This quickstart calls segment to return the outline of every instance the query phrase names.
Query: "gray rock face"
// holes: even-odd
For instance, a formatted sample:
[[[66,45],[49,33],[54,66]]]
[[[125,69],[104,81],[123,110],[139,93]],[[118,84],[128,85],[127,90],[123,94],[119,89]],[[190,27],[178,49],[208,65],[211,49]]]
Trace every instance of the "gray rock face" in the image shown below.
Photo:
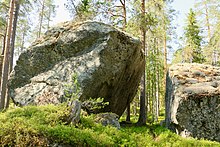
[[[167,75],[166,92],[166,126],[179,134],[184,137],[191,136],[197,138],[203,138],[211,140],[220,141],[220,68],[208,65],[196,64],[186,64],[178,64],[171,66]]]
[[[118,115],[117,115],[113,113],[100,113],[102,114],[97,114],[95,118],[95,122],[100,123],[104,126],[108,126],[108,125],[118,128],[116,129],[120,129],[120,124],[118,119],[119,119]]]
[[[32,46],[25,52],[21,54],[14,69],[14,73],[11,75],[9,85],[10,91],[10,95],[15,103],[22,106],[32,104],[60,103],[64,98],[64,91],[67,85],[71,83],[73,75],[77,73],[77,78],[80,88],[79,99],[83,101],[92,98],[103,97],[105,102],[109,102],[109,105],[103,110],[113,112],[121,116],[125,109],[128,100],[133,98],[136,92],[144,67],[143,54],[140,41],[106,24],[95,22],[86,22],[78,23],[66,22],[47,31],[44,36],[32,44]]]

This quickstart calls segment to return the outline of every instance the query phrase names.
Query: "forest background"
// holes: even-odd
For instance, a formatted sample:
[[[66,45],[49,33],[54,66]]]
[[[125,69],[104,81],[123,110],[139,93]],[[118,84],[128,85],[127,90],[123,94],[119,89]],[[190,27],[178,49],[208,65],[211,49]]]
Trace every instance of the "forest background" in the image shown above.
[[[157,121],[161,111],[164,112],[164,101],[166,78],[166,74],[169,64],[184,62],[192,63],[193,62],[209,64],[219,66],[219,46],[220,40],[219,33],[220,10],[219,6],[220,0],[202,0],[190,1],[156,0],[133,0],[129,1],[123,0],[81,0],[77,1],[73,0],[62,1],[50,0],[11,0],[11,5],[9,0],[1,0],[0,5],[0,38],[2,41],[0,42],[2,71],[1,88],[1,104],[0,109],[7,108],[9,103],[9,98],[7,98],[7,86],[8,76],[12,70],[17,57],[28,48],[31,43],[42,36],[45,31],[60,21],[68,20],[79,21],[90,20],[101,21],[110,24],[123,30],[141,39],[146,58],[145,57],[146,66],[140,90],[140,98],[138,93],[131,105],[128,105],[128,109],[132,115],[137,116],[140,110],[139,121],[144,125],[147,119],[152,122]],[[176,11],[175,7],[182,7],[184,11]],[[178,12],[180,15],[182,19],[178,19]],[[131,118],[127,116],[127,121]],[[192,9],[188,8],[192,5]]]

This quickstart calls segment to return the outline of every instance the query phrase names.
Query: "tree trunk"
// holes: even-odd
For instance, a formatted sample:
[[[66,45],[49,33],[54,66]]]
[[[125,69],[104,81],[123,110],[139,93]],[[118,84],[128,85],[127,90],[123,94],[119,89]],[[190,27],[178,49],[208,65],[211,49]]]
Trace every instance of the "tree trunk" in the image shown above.
[[[22,43],[20,49],[20,53],[19,51],[18,56],[24,51],[24,47],[25,41],[26,29],[22,34],[22,42],[21,40]]]
[[[120,0],[121,6],[122,4],[123,12],[123,23],[124,21],[123,26],[123,27],[124,32],[126,30],[127,22],[127,17],[126,19],[127,15],[126,8],[126,4],[125,0]],[[130,100],[128,100],[127,107],[127,114],[126,121],[129,122],[130,122]]]
[[[156,72],[156,112],[155,116],[156,114],[155,121],[158,122],[159,115],[159,111],[160,107],[159,108],[160,102],[160,98],[159,100],[160,92],[160,70],[159,63],[160,65],[159,59],[159,55],[160,57],[159,52],[159,48],[158,46],[160,42],[159,41],[158,39],[157,42],[157,47],[156,54],[157,60],[157,64],[156,69],[157,67]]]
[[[3,39],[3,44],[1,56],[2,55],[3,57],[5,48],[6,39],[7,31],[7,27],[6,25],[5,32]]]
[[[145,81],[146,75],[145,77],[145,72],[144,70],[144,75],[142,77],[141,82],[141,86],[140,101],[140,107],[139,118],[137,124],[138,125],[145,125],[146,123],[146,106],[145,102],[146,104],[145,97],[146,99],[146,94],[145,89],[146,91]]]
[[[126,1],[124,0],[120,0],[122,6],[123,12],[123,21],[124,19],[123,28],[124,32],[126,30],[127,22],[127,18],[126,5]]]
[[[10,68],[9,72],[11,72],[13,68],[14,51],[15,41],[16,34],[17,22],[19,11],[20,5],[18,0],[16,0],[15,3],[15,9],[14,16],[13,20],[14,18],[13,23],[13,28],[11,42],[11,47],[10,58],[11,56],[10,64]]]
[[[167,43],[166,32],[164,34],[164,85],[166,85],[166,79],[167,65]],[[167,29],[164,30],[165,32],[166,30]]]
[[[0,90],[1,88],[1,84],[2,74],[2,70],[3,60],[4,56],[2,55],[0,55]]]
[[[51,15],[51,7],[49,7],[49,11],[47,19],[47,29],[48,31],[50,27]]]
[[[74,2],[76,0],[69,0],[71,5],[74,7],[75,11],[77,16],[81,17],[81,14],[79,13],[77,8]],[[74,14],[74,11],[73,12]]]
[[[163,43],[164,51],[164,69],[163,73],[164,71],[163,75],[164,73],[163,78],[163,87],[165,87],[164,90],[164,95],[165,97],[166,87],[166,82],[167,68],[167,35],[166,30],[167,30],[165,26],[164,28],[164,32],[165,30],[164,35]],[[183,63],[184,56],[182,56],[182,61]],[[162,106],[164,103],[164,101],[162,105],[162,101],[161,104]],[[183,52],[184,54],[184,51]],[[160,103],[159,104],[160,106]]]
[[[17,21],[19,12],[20,4],[18,0],[15,0],[15,10],[13,18],[13,26],[11,40],[10,56],[10,60],[9,64],[10,62],[9,69],[9,75],[13,69],[14,53],[15,39],[16,35]],[[7,91],[6,96],[7,97],[6,104],[6,108],[10,107],[9,106],[9,101],[10,99],[9,94],[8,92],[10,91]]]
[[[140,103],[140,111],[139,118],[137,124],[138,125],[145,125],[146,123],[146,67],[145,69],[146,63],[146,48],[145,50],[146,44],[145,46],[146,40],[146,30],[144,26],[145,7],[145,0],[141,0],[141,4],[142,18],[143,19],[141,23],[142,40],[142,45],[145,57],[144,55],[144,71],[141,82],[141,86]]]
[[[6,40],[4,56],[3,67],[3,74],[1,86],[1,95],[0,110],[5,109],[5,100],[7,97],[6,98],[7,88],[8,79],[9,69],[10,53],[10,43],[12,28],[13,15],[15,0],[11,0],[10,4],[9,15],[7,31],[7,35]]]
[[[158,122],[159,112],[159,72],[157,71],[156,85],[156,105],[155,112],[156,110],[155,115],[155,121]]]
[[[126,120],[128,122],[130,122],[130,101],[128,101],[127,107],[126,111],[127,109],[127,113]]]
[[[210,41],[211,37],[211,29],[209,20],[209,16],[208,7],[206,1],[204,1],[205,7],[205,11],[206,21],[208,33],[208,41]]]
[[[45,2],[45,0],[43,0],[42,7],[39,17],[40,17],[39,26],[38,35],[37,33],[37,38],[40,38],[42,29],[43,18],[44,14]]]
[[[6,29],[5,33],[3,37],[3,43],[2,52],[0,56],[0,89],[1,91],[1,87],[2,75],[3,66],[4,52],[5,48],[6,38],[7,26]]]

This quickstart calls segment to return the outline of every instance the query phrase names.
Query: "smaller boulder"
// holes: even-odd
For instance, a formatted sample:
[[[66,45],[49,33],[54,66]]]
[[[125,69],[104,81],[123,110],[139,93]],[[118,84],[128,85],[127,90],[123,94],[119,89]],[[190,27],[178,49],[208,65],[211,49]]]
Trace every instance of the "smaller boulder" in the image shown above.
[[[97,114],[95,118],[95,122],[100,123],[104,126],[105,126],[109,125],[118,128],[116,129],[120,129],[119,116],[117,114],[113,113],[99,113],[101,114]]]

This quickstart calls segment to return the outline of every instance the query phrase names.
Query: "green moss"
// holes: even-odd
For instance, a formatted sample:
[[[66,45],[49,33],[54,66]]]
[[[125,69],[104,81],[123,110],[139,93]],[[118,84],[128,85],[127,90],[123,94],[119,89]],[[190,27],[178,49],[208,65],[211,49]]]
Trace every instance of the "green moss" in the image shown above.
[[[122,127],[121,130],[108,126],[109,127],[104,127],[99,124],[93,123],[94,115],[81,117],[81,122],[78,126],[66,125],[63,120],[67,115],[67,109],[65,104],[62,105],[54,106],[55,105],[39,106],[29,106],[21,108],[10,109],[5,112],[0,113],[0,142],[1,146],[47,146],[52,143],[61,145],[82,146],[133,146],[137,147],[142,146],[220,146],[220,144],[216,142],[207,141],[203,140],[198,140],[191,138],[185,139],[158,125],[159,124],[154,124],[142,127],[130,126],[132,127]]]

